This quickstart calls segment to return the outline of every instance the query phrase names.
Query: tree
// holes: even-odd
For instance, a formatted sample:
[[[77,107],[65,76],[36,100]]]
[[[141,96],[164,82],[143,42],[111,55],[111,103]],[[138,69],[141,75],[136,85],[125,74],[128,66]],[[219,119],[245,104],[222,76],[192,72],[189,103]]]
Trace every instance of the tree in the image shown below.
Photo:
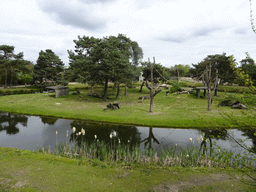
[[[194,68],[191,69],[191,75],[192,73],[194,77],[198,77],[199,78],[203,73],[207,65],[211,64],[212,68],[213,72],[214,71],[218,68],[218,72],[221,83],[227,82],[229,83],[233,83],[235,78],[235,75],[234,70],[230,65],[230,57],[232,56],[226,56],[226,53],[222,53],[224,54],[209,55],[202,61],[200,63],[196,64],[192,64]]]
[[[142,50],[137,43],[132,41],[124,35],[120,34],[116,38],[115,36],[103,37],[102,39],[98,39],[93,37],[89,37],[83,36],[82,38],[78,35],[78,41],[74,40],[75,45],[76,44],[75,48],[76,55],[73,51],[68,51],[70,60],[71,69],[77,71],[79,78],[77,79],[79,82],[86,83],[90,84],[92,86],[96,84],[104,84],[104,94],[103,98],[105,102],[107,99],[107,94],[108,82],[111,81],[115,82],[119,84],[122,82],[126,83],[130,79],[128,75],[132,76],[133,66],[139,65],[137,64],[142,55]],[[118,98],[119,91],[117,95]]]
[[[61,78],[61,72],[65,71],[64,70],[63,68],[64,64],[59,58],[52,50],[48,49],[45,50],[47,51],[42,51],[42,49],[39,53],[39,56],[37,60],[37,62],[34,67],[33,81],[37,83],[38,81],[41,87],[41,91],[43,91],[43,86],[47,84],[67,84],[67,82],[63,82],[63,81]]]
[[[249,52],[244,53],[246,54],[246,58],[240,61],[241,67],[244,72],[248,74],[252,81],[253,81],[254,85],[256,84],[256,67],[255,62],[250,56],[248,53]]]
[[[179,82],[179,77],[181,77],[188,76],[190,72],[190,67],[191,66],[187,65],[177,64],[179,65],[171,66],[170,71],[171,76],[176,76],[178,79]]]
[[[242,82],[242,84],[248,87],[251,91],[251,92],[255,92],[256,90],[256,89],[253,85],[253,82],[247,73],[244,73],[246,72],[241,69],[243,68],[237,68],[238,64],[235,59],[233,55],[231,55],[229,61],[230,61],[230,65],[234,72],[235,76],[235,82]]]
[[[154,64],[153,73],[153,78],[155,83],[159,83],[160,81],[164,82],[168,80],[169,78],[169,76],[166,71],[164,67],[159,63],[158,64]],[[141,64],[143,68],[143,81],[141,86],[139,92],[142,92],[142,89],[146,81],[150,81],[151,75],[151,66],[150,62],[142,62]]]
[[[13,46],[5,45],[1,45],[0,48],[0,66],[4,66],[3,67],[5,71],[5,87],[7,87],[7,79],[8,69],[11,68],[13,72],[13,70],[15,65],[17,65],[18,61],[19,60],[23,59],[23,54],[22,52],[16,55],[15,56],[14,51],[15,47]]]

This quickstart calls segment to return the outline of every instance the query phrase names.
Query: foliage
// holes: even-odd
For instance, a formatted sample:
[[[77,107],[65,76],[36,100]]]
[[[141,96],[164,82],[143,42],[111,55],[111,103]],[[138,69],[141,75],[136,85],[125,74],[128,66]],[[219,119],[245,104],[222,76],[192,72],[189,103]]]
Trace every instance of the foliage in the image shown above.
[[[254,85],[256,85],[256,67],[255,62],[250,56],[247,51],[246,54],[246,58],[240,61],[241,67],[244,72],[249,75],[250,79],[252,80]],[[238,82],[241,84],[239,85],[244,85],[240,83],[242,83],[243,82]]]
[[[233,69],[230,65],[230,58],[235,59],[231,56],[226,56],[226,53],[222,53],[224,54],[209,55],[202,61],[200,63],[196,64],[192,64],[194,68],[191,69],[190,73],[194,75],[193,76],[198,78],[202,75],[204,70],[205,70],[206,66],[210,66],[208,65],[211,64],[213,73],[216,69],[218,69],[218,73],[220,80],[221,78],[221,83],[226,83],[224,82],[233,83],[235,78],[234,67]]]
[[[235,60],[233,55],[231,55],[229,60],[231,68],[233,69],[235,76],[235,82],[242,84],[240,83],[242,83],[246,86],[253,92],[255,92],[256,89],[255,88],[253,85],[253,82],[248,74],[240,68],[236,68],[236,67],[238,64]]]
[[[8,81],[11,87],[14,82],[20,83],[22,82],[22,78],[25,82],[29,82],[29,79],[24,78],[24,76],[28,75],[32,72],[31,71],[28,67],[30,62],[23,59],[23,53],[21,52],[17,54],[14,54],[14,46],[5,45],[1,45],[0,48],[0,66],[4,66],[0,68],[0,78],[1,82],[0,83],[4,81],[2,80],[5,79],[4,82],[6,88]]]
[[[155,64],[154,63],[153,70],[153,74],[154,82],[156,83],[160,81],[165,82],[168,80],[169,80],[170,77],[163,66],[159,63]],[[150,63],[148,62],[141,62],[141,64],[143,68],[143,73],[142,77],[143,76],[145,81],[150,81],[151,69]]]
[[[170,71],[171,76],[177,76],[182,77],[191,75],[190,74],[190,69],[191,69],[189,65],[176,64],[175,66],[171,66]]]
[[[181,84],[176,81],[172,81],[174,82],[171,82],[171,85],[170,90],[172,93],[181,91],[182,89],[182,88]]]
[[[77,80],[82,83],[87,83],[92,86],[98,84],[105,84],[104,89],[104,99],[106,102],[107,96],[107,85],[110,80],[117,83],[127,83],[134,79],[135,73],[135,66],[137,66],[139,59],[143,56],[142,50],[137,43],[132,41],[124,35],[120,34],[116,37],[114,36],[104,37],[101,39],[90,37],[83,36],[82,38],[78,35],[78,40],[74,40],[75,45],[75,53],[72,51],[68,51],[70,60],[70,69],[74,71],[78,76]]]
[[[41,92],[43,90],[43,86],[45,86],[47,84],[55,84],[53,85],[60,84],[67,84],[61,77],[61,73],[62,73],[64,69],[63,68],[64,64],[59,58],[52,50],[48,49],[45,50],[47,51],[42,51],[42,49],[39,53],[39,56],[37,60],[37,62],[34,67],[33,80],[36,84],[40,84],[41,88]]]

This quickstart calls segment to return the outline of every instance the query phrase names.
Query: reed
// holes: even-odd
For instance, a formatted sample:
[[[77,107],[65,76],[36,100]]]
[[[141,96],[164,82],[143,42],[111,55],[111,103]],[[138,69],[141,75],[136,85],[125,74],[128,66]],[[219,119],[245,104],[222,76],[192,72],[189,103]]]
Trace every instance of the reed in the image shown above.
[[[108,161],[119,163],[140,163],[164,166],[169,166],[198,167],[218,167],[223,168],[227,167],[238,168],[248,167],[255,168],[256,166],[256,155],[245,151],[242,154],[238,152],[234,151],[230,151],[223,149],[215,144],[213,148],[207,147],[199,150],[197,147],[191,146],[184,148],[179,147],[176,145],[161,149],[161,153],[157,155],[157,151],[153,149],[146,149],[143,155],[139,147],[140,146],[131,146],[129,142],[126,144],[122,143],[114,134],[110,137],[111,141],[110,145],[104,142],[97,139],[97,135],[95,135],[95,140],[90,144],[85,141],[83,141],[78,145],[75,139],[71,144],[68,144],[67,140],[65,144],[57,142],[57,132],[56,135],[56,145],[55,154],[57,155],[65,156],[73,158],[82,158],[97,159],[101,161]],[[45,153],[51,153],[51,149],[46,147],[39,151]],[[81,134],[78,132],[77,136]],[[68,137],[68,131],[67,134]]]

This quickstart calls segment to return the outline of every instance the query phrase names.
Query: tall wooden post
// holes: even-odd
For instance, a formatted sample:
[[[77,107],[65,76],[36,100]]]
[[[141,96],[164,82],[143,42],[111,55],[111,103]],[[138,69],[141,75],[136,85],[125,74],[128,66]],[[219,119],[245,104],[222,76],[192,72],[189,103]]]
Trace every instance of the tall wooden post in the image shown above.
[[[154,92],[153,87],[153,64],[155,63],[155,59],[153,56],[153,63],[150,63],[150,59],[148,59],[149,63],[151,66],[151,83],[150,98],[150,111],[148,112],[153,112],[153,90]]]
[[[208,73],[207,71],[208,75],[208,109],[210,112],[211,108],[211,101],[212,97],[211,90],[211,63],[210,65]]]

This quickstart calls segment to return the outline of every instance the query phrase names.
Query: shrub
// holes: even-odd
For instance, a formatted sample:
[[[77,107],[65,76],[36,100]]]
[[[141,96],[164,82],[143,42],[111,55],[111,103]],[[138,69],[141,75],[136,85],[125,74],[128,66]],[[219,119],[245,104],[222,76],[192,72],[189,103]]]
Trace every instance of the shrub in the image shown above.
[[[180,84],[176,81],[172,81],[174,82],[171,82],[170,92],[173,92],[171,93],[176,92],[177,92],[182,90],[181,85],[182,84]]]

